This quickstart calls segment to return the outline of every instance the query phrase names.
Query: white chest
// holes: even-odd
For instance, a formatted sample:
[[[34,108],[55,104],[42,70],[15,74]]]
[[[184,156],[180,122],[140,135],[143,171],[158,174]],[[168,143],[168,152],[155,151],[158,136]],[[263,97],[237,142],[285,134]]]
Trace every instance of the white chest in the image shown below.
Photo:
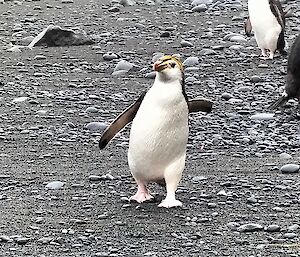
[[[188,135],[188,107],[185,99],[182,93],[181,86],[175,85],[169,85],[170,87],[153,86],[146,95],[133,121],[130,134],[129,155],[130,163],[138,169],[146,170],[154,167],[167,165],[175,159],[184,154],[185,154]]]
[[[278,25],[277,19],[276,18],[273,14],[270,8],[269,1],[267,0],[249,0],[248,3],[248,9],[251,23],[254,31],[258,29],[269,29],[270,26]]]

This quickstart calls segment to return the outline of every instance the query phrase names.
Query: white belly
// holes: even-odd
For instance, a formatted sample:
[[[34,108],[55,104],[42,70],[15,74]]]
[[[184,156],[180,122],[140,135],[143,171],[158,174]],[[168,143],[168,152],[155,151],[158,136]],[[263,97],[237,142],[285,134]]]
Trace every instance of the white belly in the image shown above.
[[[181,91],[170,92],[170,89],[165,91],[157,88],[151,88],[146,95],[132,124],[130,135],[130,139],[128,155],[129,166],[133,176],[139,180],[146,181],[154,181],[164,179],[164,172],[167,167],[176,162],[183,166],[177,168],[183,170],[186,150],[186,146],[188,138],[188,107]],[[183,159],[183,161],[178,162]]]
[[[277,43],[279,35],[282,29],[276,18],[271,11],[268,0],[248,0],[248,8],[250,20],[252,27],[258,46],[262,49],[270,49],[275,50],[277,47]]]

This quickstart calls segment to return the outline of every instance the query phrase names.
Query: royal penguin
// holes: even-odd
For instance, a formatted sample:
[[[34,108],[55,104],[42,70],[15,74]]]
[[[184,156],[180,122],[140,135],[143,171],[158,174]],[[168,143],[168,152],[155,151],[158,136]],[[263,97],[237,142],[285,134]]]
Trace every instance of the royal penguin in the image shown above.
[[[131,173],[137,185],[137,192],[129,199],[141,203],[153,198],[147,186],[148,182],[156,182],[161,185],[165,185],[167,193],[165,199],[157,206],[166,208],[182,206],[182,202],[176,199],[175,193],[182,176],[185,165],[186,153],[189,131],[188,117],[189,113],[201,111],[206,112],[210,112],[212,108],[212,102],[205,99],[195,99],[189,101],[185,91],[183,65],[179,58],[172,56],[163,56],[153,64],[153,68],[156,73],[155,81],[150,89],[146,92],[142,93],[135,103],[130,106],[112,122],[104,132],[99,142],[100,149],[103,149],[114,136],[125,126],[132,121],[130,133],[128,156],[128,162]]]
[[[248,0],[248,7],[249,17],[245,24],[245,31],[248,36],[250,36],[252,31],[253,31],[258,47],[259,47],[264,58],[268,58],[267,49],[269,52],[269,58],[272,60],[277,49],[281,55],[286,55],[284,34],[285,28],[285,13],[282,8],[281,3],[277,0]]]

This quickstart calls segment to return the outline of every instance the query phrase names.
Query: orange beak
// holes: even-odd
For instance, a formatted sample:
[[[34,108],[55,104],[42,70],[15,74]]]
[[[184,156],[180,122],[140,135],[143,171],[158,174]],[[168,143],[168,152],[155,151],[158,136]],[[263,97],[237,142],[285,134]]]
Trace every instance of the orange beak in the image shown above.
[[[162,61],[158,61],[154,63],[153,66],[153,70],[159,72],[166,68],[167,66],[167,64],[160,62]]]

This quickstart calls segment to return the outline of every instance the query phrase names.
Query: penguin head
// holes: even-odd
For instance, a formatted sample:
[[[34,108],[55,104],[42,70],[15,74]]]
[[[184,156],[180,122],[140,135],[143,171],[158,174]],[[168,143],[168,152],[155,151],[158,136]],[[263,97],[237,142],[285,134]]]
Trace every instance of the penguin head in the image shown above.
[[[177,80],[182,81],[183,79],[183,65],[181,61],[176,57],[167,55],[160,58],[153,64],[153,68],[157,73],[158,78],[163,81],[166,81],[171,82]]]

